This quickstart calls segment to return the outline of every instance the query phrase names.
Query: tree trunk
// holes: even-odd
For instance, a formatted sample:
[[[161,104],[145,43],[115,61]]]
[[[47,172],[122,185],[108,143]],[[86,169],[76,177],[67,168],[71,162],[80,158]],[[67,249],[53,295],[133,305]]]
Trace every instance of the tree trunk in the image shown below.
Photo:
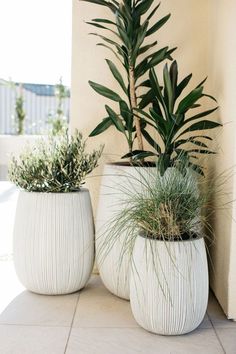
[[[137,109],[137,100],[135,88],[134,68],[135,67],[131,66],[130,65],[129,74],[130,91],[131,105],[133,111],[136,107]],[[143,141],[142,137],[140,121],[139,117],[135,116],[134,116],[136,132],[137,135],[138,147],[139,150],[143,150]]]

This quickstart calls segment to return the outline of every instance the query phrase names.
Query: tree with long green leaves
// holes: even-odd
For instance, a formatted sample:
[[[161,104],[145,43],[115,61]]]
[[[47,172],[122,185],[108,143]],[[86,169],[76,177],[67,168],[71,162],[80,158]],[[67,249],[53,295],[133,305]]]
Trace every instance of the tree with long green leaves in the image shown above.
[[[160,3],[153,8],[154,0],[123,0],[119,2],[115,0],[80,0],[107,7],[112,13],[113,18],[96,18],[87,23],[111,35],[109,36],[96,33],[91,33],[103,40],[96,45],[102,46],[112,51],[119,63],[119,68],[112,60],[105,59],[113,76],[121,88],[124,95],[120,95],[107,87],[89,80],[90,86],[99,94],[109,99],[118,103],[118,109],[116,112],[110,106],[105,105],[107,115],[97,127],[91,132],[90,136],[95,136],[103,132],[111,126],[115,126],[116,129],[124,135],[127,141],[131,162],[134,142],[137,138],[138,149],[143,151],[143,137],[142,132],[146,125],[145,120],[134,114],[135,109],[143,109],[152,101],[152,97],[141,92],[145,89],[150,88],[150,82],[147,78],[148,71],[167,59],[172,60],[171,54],[176,48],[171,49],[167,46],[157,50],[157,43],[156,38],[153,42],[149,39],[168,21],[170,14],[169,14],[156,21],[151,25],[149,20],[153,19],[160,5]],[[148,93],[153,93],[149,89]]]
[[[163,86],[160,85],[154,69],[152,68],[149,73],[150,88],[143,100],[153,97],[152,105],[148,113],[141,109],[136,109],[136,115],[143,117],[149,127],[150,126],[156,131],[158,138],[154,140],[147,130],[144,128],[142,134],[155,151],[150,151],[136,150],[132,152],[133,158],[138,160],[142,158],[153,156],[157,157],[160,173],[163,175],[167,168],[174,166],[180,161],[186,160],[189,166],[190,166],[199,173],[203,175],[203,168],[197,163],[199,154],[215,154],[208,147],[207,142],[213,139],[204,131],[221,126],[220,123],[210,120],[202,119],[217,110],[217,106],[208,110],[201,111],[195,114],[191,114],[193,109],[201,107],[199,100],[206,97],[216,102],[214,97],[204,93],[204,85],[206,78],[185,96],[181,97],[181,94],[188,85],[192,77],[192,73],[186,77],[182,81],[178,82],[178,66],[176,61],[173,61],[170,67],[166,64],[163,71]],[[129,153],[124,157],[130,157]]]

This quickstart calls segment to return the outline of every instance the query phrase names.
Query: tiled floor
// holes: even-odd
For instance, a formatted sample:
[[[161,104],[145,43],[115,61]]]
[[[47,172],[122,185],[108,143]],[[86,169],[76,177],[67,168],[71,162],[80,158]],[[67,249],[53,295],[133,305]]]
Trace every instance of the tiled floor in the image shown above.
[[[215,354],[219,353],[236,354],[236,323],[226,319],[214,297],[210,296],[208,309],[205,319],[198,329],[187,335],[170,337],[151,334],[139,327],[133,318],[128,301],[122,300],[112,295],[104,288],[99,277],[94,275],[84,290],[74,294],[63,296],[49,296],[37,295],[24,290],[18,282],[13,269],[12,261],[1,261],[0,269],[4,268],[1,278],[2,288],[5,292],[4,301],[6,306],[7,293],[11,301],[2,312],[0,316],[0,354],[7,354],[110,354],[185,354],[199,353],[206,354]],[[3,272],[7,277],[2,277]]]
[[[0,215],[1,219],[0,252],[0,354],[149,354],[215,354],[219,353],[236,354],[236,322],[227,320],[215,298],[211,295],[209,301],[208,311],[203,322],[198,329],[191,333],[181,336],[160,336],[149,333],[139,327],[133,318],[128,301],[122,300],[110,294],[101,283],[99,276],[93,276],[85,289],[78,293],[64,296],[47,296],[37,295],[26,291],[18,281],[16,276],[11,258],[12,248],[11,236],[15,205],[17,194],[13,186],[6,184],[0,194]]]

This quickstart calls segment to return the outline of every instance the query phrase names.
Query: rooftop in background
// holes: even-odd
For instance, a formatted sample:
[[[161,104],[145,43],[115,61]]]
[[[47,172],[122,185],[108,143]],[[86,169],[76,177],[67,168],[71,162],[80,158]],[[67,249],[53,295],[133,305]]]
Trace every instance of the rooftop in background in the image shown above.
[[[41,84],[23,83],[22,84],[22,85],[24,89],[29,91],[39,96],[55,96],[55,86],[57,85]],[[21,83],[15,83],[18,85]]]
[[[24,83],[22,84],[23,88],[36,94],[36,95],[43,96],[54,96],[55,94],[55,85],[39,84]],[[17,84],[18,86],[18,83]]]

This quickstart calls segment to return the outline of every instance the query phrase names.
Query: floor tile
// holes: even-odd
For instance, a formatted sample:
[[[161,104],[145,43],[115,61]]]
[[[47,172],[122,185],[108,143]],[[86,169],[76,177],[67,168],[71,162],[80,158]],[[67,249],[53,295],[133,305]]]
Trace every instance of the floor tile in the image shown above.
[[[202,322],[198,328],[201,329],[207,329],[212,328],[212,324],[207,313],[206,314]]]
[[[138,325],[134,319],[131,310],[129,301],[123,300],[111,294],[104,286],[101,281],[99,276],[93,276],[90,281],[86,288],[81,291],[76,313],[75,316],[73,326],[76,327],[138,327]]]
[[[226,316],[223,311],[214,295],[211,293],[210,293],[208,305],[207,313],[214,327],[219,328],[235,328],[236,330],[236,322],[232,321],[233,320],[228,320]]]
[[[76,354],[80,353],[87,354],[161,354],[211,354],[220,354],[224,353],[218,341],[214,331],[211,329],[199,329],[189,334],[181,336],[161,336],[149,333],[141,328],[73,328],[70,337],[66,354]]]
[[[236,327],[235,329],[231,328],[217,328],[216,331],[219,338],[221,342],[223,347],[224,347],[225,351],[226,354],[235,354],[236,352]]]
[[[0,353],[3,354],[64,354],[64,352],[69,332],[69,328],[51,327],[44,327],[5,325],[0,325]]]
[[[0,324],[13,324],[32,325],[55,326],[70,326],[71,324],[74,313],[78,299],[79,294],[77,293],[68,295],[56,296],[51,296],[39,295],[26,291],[24,291],[13,300],[2,313],[0,316]]]

